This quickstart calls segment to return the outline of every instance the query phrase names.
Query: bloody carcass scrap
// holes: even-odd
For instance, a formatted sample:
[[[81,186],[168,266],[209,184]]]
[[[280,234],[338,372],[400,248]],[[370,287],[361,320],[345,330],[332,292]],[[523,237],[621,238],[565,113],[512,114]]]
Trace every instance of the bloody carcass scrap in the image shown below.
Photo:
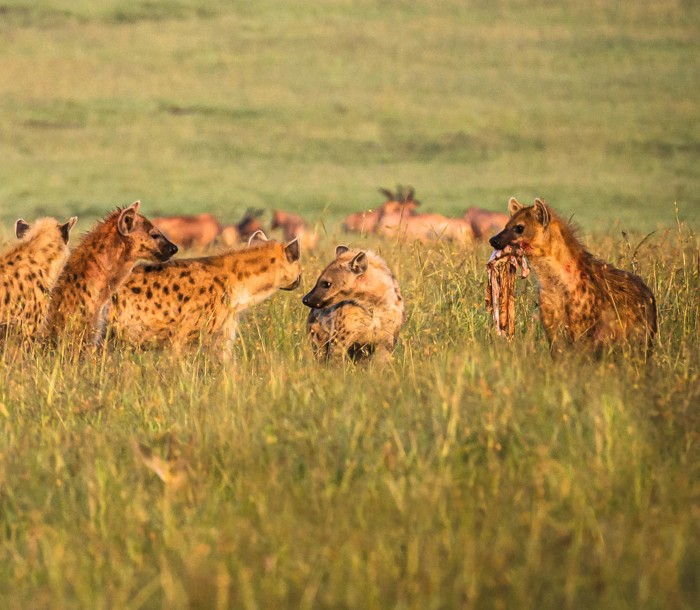
[[[527,261],[522,250],[507,246],[502,250],[494,250],[486,266],[487,270],[486,305],[493,318],[498,335],[505,335],[509,338],[513,338],[515,331],[515,281],[518,268],[521,268],[521,277],[526,278],[530,272]]]

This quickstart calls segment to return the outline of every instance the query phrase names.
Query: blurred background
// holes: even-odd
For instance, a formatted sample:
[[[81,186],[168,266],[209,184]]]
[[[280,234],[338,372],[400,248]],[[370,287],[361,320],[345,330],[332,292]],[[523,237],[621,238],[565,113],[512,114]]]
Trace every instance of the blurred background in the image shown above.
[[[648,231],[676,224],[676,212],[693,225],[700,217],[700,108],[700,3],[693,0],[618,1],[470,0],[319,0],[251,1],[149,0],[1,0],[0,11],[0,219],[6,237],[16,217],[79,215],[81,230],[115,206],[141,199],[145,215],[212,212],[225,221],[237,220],[247,208],[291,209],[333,233],[343,215],[382,203],[376,187],[412,184],[425,210],[460,216],[469,205],[504,211],[511,194],[528,203],[538,195],[591,231]]]

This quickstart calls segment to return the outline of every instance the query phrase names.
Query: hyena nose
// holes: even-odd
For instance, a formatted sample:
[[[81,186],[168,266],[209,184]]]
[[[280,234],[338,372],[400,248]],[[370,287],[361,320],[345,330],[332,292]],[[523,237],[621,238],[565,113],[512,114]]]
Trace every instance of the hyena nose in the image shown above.
[[[302,303],[306,306],[308,307],[312,307],[310,295],[311,295],[311,293],[307,293],[302,299]]]
[[[500,249],[499,235],[497,235],[490,238],[489,242],[491,246],[495,249]]]
[[[172,243],[169,243],[166,249],[169,257],[170,257],[175,255],[178,251],[178,246]]]

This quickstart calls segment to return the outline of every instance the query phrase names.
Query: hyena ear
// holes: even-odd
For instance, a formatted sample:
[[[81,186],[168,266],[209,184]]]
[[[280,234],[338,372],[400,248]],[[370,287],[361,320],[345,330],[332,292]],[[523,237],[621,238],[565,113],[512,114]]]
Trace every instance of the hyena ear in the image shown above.
[[[15,234],[18,239],[20,239],[29,231],[30,225],[21,218],[16,221],[15,226]]]
[[[248,247],[252,244],[257,241],[261,241],[263,242],[268,241],[267,237],[263,231],[261,230],[256,230],[250,237],[248,241]]]
[[[511,216],[513,216],[524,207],[518,200],[511,196],[508,203],[508,209]]]
[[[299,260],[300,256],[300,247],[298,238],[297,237],[285,246],[285,252],[288,262],[292,263]]]
[[[60,225],[60,231],[62,238],[67,245],[69,238],[70,232],[73,227],[77,221],[77,217],[73,216],[64,224]]]
[[[550,214],[548,209],[544,201],[538,198],[534,202],[535,213],[535,217],[538,222],[545,228],[547,227],[550,221]]]
[[[364,252],[360,252],[353,258],[350,264],[350,268],[352,272],[358,275],[362,274],[367,270],[368,266],[368,262],[366,254]]]
[[[136,221],[136,219],[140,205],[140,201],[136,201],[128,207],[121,211],[117,223],[117,227],[120,234],[124,236],[128,235],[133,231]]]
[[[336,258],[340,257],[343,254],[349,251],[349,247],[342,245],[338,245],[335,250]]]

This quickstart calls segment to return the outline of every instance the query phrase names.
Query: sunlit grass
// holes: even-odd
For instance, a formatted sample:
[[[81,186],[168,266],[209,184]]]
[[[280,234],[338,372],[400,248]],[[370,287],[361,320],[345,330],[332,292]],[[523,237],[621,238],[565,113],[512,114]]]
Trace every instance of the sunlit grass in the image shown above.
[[[164,351],[134,352],[112,348],[74,363],[53,352],[28,352],[6,345],[0,364],[2,519],[5,537],[0,553],[4,598],[19,607],[114,606],[348,607],[693,607],[697,600],[698,482],[698,326],[700,286],[697,239],[683,226],[637,253],[634,264],[659,296],[660,335],[652,364],[613,357],[594,362],[575,354],[552,361],[534,316],[535,293],[531,281],[518,280],[518,329],[513,344],[495,339],[483,305],[484,250],[428,249],[373,241],[398,274],[408,306],[408,318],[392,367],[320,367],[313,362],[304,334],[304,309],[297,294],[280,293],[245,317],[234,363],[221,364],[213,355],[195,349],[183,358]],[[622,239],[596,239],[598,253],[630,269],[630,248]],[[175,475],[164,484],[141,458],[134,445],[141,442]],[[309,286],[334,243],[326,240],[317,259],[306,259],[305,286]]]

